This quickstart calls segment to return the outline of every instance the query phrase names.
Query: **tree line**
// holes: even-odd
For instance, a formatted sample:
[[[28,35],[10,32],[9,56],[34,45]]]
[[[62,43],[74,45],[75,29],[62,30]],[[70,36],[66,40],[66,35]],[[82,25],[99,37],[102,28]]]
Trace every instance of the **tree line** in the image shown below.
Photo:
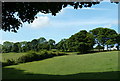
[[[108,51],[108,48],[112,48],[116,43],[117,45],[117,50],[120,50],[119,48],[120,46],[120,34],[116,32],[116,31],[112,29],[99,27],[100,28],[96,28],[92,30],[91,29],[88,33],[86,30],[82,30],[77,33],[76,33],[67,39],[62,39],[60,42],[56,43],[55,40],[51,39],[48,40],[48,41],[43,37],[38,38],[40,39],[34,39],[31,41],[26,41],[13,43],[13,42],[6,41],[2,44],[4,45],[0,45],[2,48],[2,50],[0,50],[4,53],[13,52],[26,52],[32,50],[34,51],[47,50],[55,49],[61,51],[69,51],[73,52],[73,51],[75,52],[86,53],[90,52],[93,48],[93,47],[96,43],[97,46],[95,47],[100,50],[101,49],[105,50],[104,49],[106,45]]]
[[[39,39],[33,39],[32,41],[28,41],[27,43],[27,41],[12,43],[14,42],[5,41],[2,46],[2,52],[8,52],[6,53],[11,52],[26,52],[31,50],[36,51],[38,51],[42,49],[50,50],[54,48],[55,44],[55,41],[52,39],[51,38],[48,42],[44,37],[40,37]]]

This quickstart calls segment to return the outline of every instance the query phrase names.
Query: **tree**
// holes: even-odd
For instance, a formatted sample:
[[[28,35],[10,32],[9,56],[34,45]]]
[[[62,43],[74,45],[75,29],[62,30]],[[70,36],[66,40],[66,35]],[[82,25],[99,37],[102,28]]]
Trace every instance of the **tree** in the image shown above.
[[[62,39],[61,41],[57,43],[56,48],[59,50],[63,51],[67,51],[68,50],[67,45],[68,47],[67,43],[67,39]]]
[[[111,39],[107,41],[106,40],[107,49],[107,51],[109,47],[111,51],[112,46],[113,47],[114,47],[115,41]]]
[[[47,48],[48,49],[49,48],[47,44],[47,40],[43,37],[39,37],[41,38],[37,39],[38,41],[38,49],[43,49]],[[47,46],[47,47],[46,48],[46,46]]]
[[[38,51],[38,40],[37,39],[33,39],[31,42],[31,47],[34,51]]]
[[[31,23],[33,22],[36,17],[37,19],[36,14],[39,12],[41,12],[45,14],[50,13],[52,13],[52,15],[56,16],[56,13],[59,13],[61,10],[69,5],[74,7],[74,9],[76,9],[84,7],[91,7],[93,5],[99,4],[101,0],[96,0],[98,1],[92,0],[90,1],[92,2],[88,2],[88,0],[86,0],[86,3],[85,0],[82,2],[41,2],[43,3],[39,2],[2,2],[2,27],[1,29],[5,31],[8,31],[17,32],[17,31],[21,26],[22,28],[22,23],[26,22]],[[18,18],[15,17],[14,14],[17,13]],[[111,0],[111,2],[116,2],[113,0]]]
[[[21,47],[21,52],[25,52],[27,50],[25,48],[27,44],[27,41],[22,41],[21,43],[20,41]]]
[[[49,39],[48,43],[50,46],[49,50],[50,48],[50,50],[54,48],[55,44],[55,40],[51,39]]]
[[[69,41],[69,50],[81,52],[79,53],[86,53],[90,51],[93,47],[94,43],[94,36],[85,30],[81,30],[81,31],[73,35],[68,39]]]
[[[12,51],[15,52],[19,52],[19,42],[15,43],[13,45]]]
[[[13,47],[13,42],[5,41],[3,44],[2,51],[5,52],[11,52]]]
[[[90,30],[90,33],[92,33],[94,36],[95,37],[95,40],[97,45],[98,44],[98,45],[102,45],[103,47],[105,47],[105,45],[107,45],[107,49],[108,49],[108,42],[110,43],[110,41],[113,41],[114,40],[115,35],[117,35],[117,32],[114,30],[113,29],[109,29],[109,28],[102,28],[103,27],[95,28],[96,29]],[[107,42],[107,41],[109,41]],[[104,48],[103,49],[104,50]]]
[[[100,45],[98,45],[94,48],[97,49],[99,49],[99,52],[101,48],[102,50],[104,47]]]
[[[38,40],[37,38],[38,42],[39,43],[41,44],[42,43],[48,42],[47,41],[44,37],[40,37]]]
[[[117,34],[115,37],[115,41],[117,44],[117,50],[120,50],[120,34]]]

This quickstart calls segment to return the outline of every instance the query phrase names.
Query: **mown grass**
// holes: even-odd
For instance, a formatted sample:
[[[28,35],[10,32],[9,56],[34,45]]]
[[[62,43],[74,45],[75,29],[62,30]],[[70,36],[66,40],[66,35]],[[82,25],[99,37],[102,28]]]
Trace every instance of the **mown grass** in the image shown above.
[[[51,58],[39,61],[36,61],[22,64],[16,65],[14,65],[3,67],[3,79],[117,79],[118,77],[118,51],[113,51],[111,52],[104,52],[94,53],[79,55],[71,55],[56,57]]]

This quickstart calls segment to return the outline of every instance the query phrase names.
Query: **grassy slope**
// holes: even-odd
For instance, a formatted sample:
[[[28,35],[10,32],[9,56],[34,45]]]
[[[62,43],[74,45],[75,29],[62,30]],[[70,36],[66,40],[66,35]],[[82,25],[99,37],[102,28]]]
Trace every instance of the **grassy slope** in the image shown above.
[[[82,55],[73,55],[61,56],[48,59],[40,61],[36,61],[22,64],[9,66],[3,68],[3,78],[27,78],[25,79],[30,78],[64,78],[87,78],[85,79],[92,78],[117,78],[116,72],[114,71],[118,71],[118,52],[116,51],[112,51],[114,52],[106,52],[90,54]]]

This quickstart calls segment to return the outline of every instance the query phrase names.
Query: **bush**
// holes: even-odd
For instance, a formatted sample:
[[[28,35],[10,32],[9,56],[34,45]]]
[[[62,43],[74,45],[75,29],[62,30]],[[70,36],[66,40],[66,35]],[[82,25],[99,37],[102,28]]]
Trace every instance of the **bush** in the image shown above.
[[[39,60],[39,55],[38,55],[35,53],[32,53],[24,55],[20,57],[19,57],[17,61],[18,63],[22,63],[34,61]]]
[[[16,60],[11,59],[7,59],[7,61],[2,63],[2,67],[5,66],[13,65],[18,64],[14,61]]]
[[[35,51],[31,50],[27,52],[28,54],[35,53],[37,53]]]
[[[5,62],[9,65],[13,65],[17,63],[12,59],[7,59],[7,62]]]
[[[60,52],[55,52],[51,54],[55,55],[53,56],[58,56],[67,55],[67,54]]]
[[[17,63],[21,63],[30,62],[34,61],[41,60],[48,58],[50,58],[54,56],[51,52],[47,52],[46,50],[43,50],[39,52],[39,54],[34,53],[30,53],[22,56],[17,59]]]
[[[53,57],[53,56],[52,52],[49,52],[45,50],[44,50],[40,52],[40,57],[43,59]]]
[[[40,54],[33,53],[31,50],[29,53],[18,58],[16,61],[12,59],[11,60],[9,59],[8,58],[7,62],[1,64],[4,66],[7,66],[16,64],[30,62],[40,60],[47,59],[45,58],[50,58],[56,56],[67,55],[65,53],[55,52],[50,52],[49,50],[49,52],[45,50],[43,50],[38,53]]]

